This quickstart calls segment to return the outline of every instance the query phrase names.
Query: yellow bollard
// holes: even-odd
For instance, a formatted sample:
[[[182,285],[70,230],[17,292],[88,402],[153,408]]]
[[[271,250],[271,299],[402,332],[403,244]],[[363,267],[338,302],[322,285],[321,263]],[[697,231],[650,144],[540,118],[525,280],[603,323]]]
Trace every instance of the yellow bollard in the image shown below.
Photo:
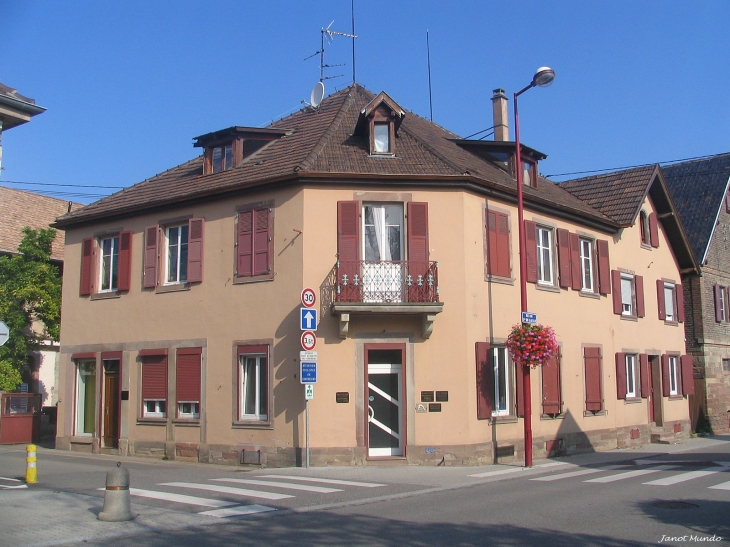
[[[32,484],[37,483],[37,462],[36,451],[37,447],[33,443],[26,446],[27,455],[26,460],[26,484]]]

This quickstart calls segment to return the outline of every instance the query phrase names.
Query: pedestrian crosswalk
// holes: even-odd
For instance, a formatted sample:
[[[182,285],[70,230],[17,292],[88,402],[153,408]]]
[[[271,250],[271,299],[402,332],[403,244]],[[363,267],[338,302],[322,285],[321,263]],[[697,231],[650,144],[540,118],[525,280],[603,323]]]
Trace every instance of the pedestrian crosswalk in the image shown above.
[[[0,489],[20,489],[27,488],[27,485],[19,479],[3,477],[0,477]]]

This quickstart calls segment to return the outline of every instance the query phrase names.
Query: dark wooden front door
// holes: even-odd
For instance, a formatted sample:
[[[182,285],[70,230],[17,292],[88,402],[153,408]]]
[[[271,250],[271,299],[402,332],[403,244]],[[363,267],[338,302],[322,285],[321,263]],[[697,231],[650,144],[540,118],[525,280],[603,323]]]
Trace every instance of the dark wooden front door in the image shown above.
[[[661,368],[659,356],[649,356],[650,362],[649,370],[651,375],[650,380],[650,395],[649,399],[650,421],[655,423],[656,426],[663,427],[662,402],[661,379]]]
[[[110,361],[105,361],[104,388],[103,425],[103,441],[105,447],[118,448],[119,430],[119,408],[120,404],[119,395],[119,366],[117,361],[115,366]],[[110,366],[106,366],[108,362]]]

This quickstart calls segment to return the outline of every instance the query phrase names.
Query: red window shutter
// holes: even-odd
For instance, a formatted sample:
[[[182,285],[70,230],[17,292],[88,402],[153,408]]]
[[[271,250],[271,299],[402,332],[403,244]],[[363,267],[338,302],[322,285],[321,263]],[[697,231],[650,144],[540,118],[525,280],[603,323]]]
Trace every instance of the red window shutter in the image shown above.
[[[353,279],[355,275],[360,275],[359,259],[360,253],[360,201],[340,201],[338,205],[338,222],[337,226],[338,232],[337,249],[339,262],[337,284],[339,289],[338,300],[353,302],[361,301],[360,291],[362,286],[354,286]]]
[[[254,210],[239,212],[238,222],[237,239],[237,276],[249,276],[253,275],[253,256]]]
[[[643,292],[643,276],[635,275],[634,278],[635,285],[636,305],[636,311],[637,317],[644,317],[645,315],[644,290]]]
[[[509,277],[511,273],[510,263],[509,242],[509,222],[506,214],[491,211],[487,211],[488,255],[488,259],[487,270],[489,274],[504,277]]]
[[[176,394],[178,402],[200,402],[201,382],[201,362],[202,348],[183,348],[177,350],[176,363]]]
[[[573,290],[582,290],[582,278],[580,254],[580,238],[578,234],[570,233],[569,239],[571,270],[571,275],[572,281],[571,286]]]
[[[613,310],[614,314],[621,315],[622,313],[622,306],[621,283],[621,275],[620,271],[616,270],[612,270],[611,274],[613,293]]]
[[[669,365],[669,357],[666,353],[661,356],[662,383],[662,393],[664,397],[669,397],[670,393],[670,388]]]
[[[719,285],[714,285],[713,289],[714,293],[715,317],[716,322],[722,322],[723,320],[722,297],[723,299],[723,288]]]
[[[564,229],[557,229],[559,273],[559,287],[568,288],[573,285],[571,266],[570,234],[568,230]]]
[[[408,272],[415,281],[420,276],[425,277],[428,273],[429,244],[428,239],[428,204],[424,202],[408,202],[407,207],[408,251]],[[419,287],[415,284],[410,287],[409,296],[409,301],[418,301],[419,297]]]
[[[650,383],[650,378],[649,359],[647,354],[640,354],[639,356],[640,392],[642,398],[648,398],[650,393],[651,388]]]
[[[142,364],[142,399],[167,400],[167,355],[158,355],[143,357]]]
[[[598,262],[598,285],[600,294],[610,294],[612,289],[611,284],[610,273],[609,250],[608,241],[604,240],[596,240],[596,247]]]
[[[254,254],[253,275],[262,275],[270,272],[270,212],[268,207],[255,210],[254,215]]]
[[[684,293],[682,284],[675,284],[675,294],[677,309],[677,316],[678,322],[683,323],[685,320],[685,312]]]
[[[693,358],[691,355],[683,355],[680,357],[682,388],[682,393],[686,395],[694,395],[695,393],[694,381]]]
[[[524,386],[524,367],[515,361],[514,361],[516,385],[516,401],[517,417],[524,417],[525,413]]]
[[[144,288],[153,288],[157,285],[158,277],[158,233],[159,229],[158,225],[145,227],[145,243],[144,266]]]
[[[486,342],[476,342],[476,372],[477,394],[477,419],[490,419],[492,415],[494,394],[494,375],[489,356],[490,344]]]
[[[587,411],[599,411],[603,409],[603,402],[601,384],[601,349],[596,347],[585,347],[584,352],[585,380],[585,390],[586,398],[585,402]]]
[[[536,223],[531,221],[525,220],[524,225],[526,246],[525,251],[527,268],[526,275],[526,281],[532,283],[537,283],[537,244]]]
[[[200,218],[193,218],[188,221],[189,226],[188,233],[189,233],[188,246],[188,259],[187,282],[202,282],[203,276],[203,255],[204,251],[203,247],[204,237],[204,219]]]
[[[487,211],[487,272],[491,275],[495,275],[498,270],[498,255],[497,220],[497,212]]]
[[[664,283],[661,279],[656,281],[657,295],[657,299],[658,317],[661,321],[666,319],[666,314],[664,294]]]
[[[119,252],[118,273],[118,279],[117,286],[119,291],[129,291],[131,286],[131,259],[132,237],[132,231],[122,231],[119,236],[120,248]]]
[[[658,222],[656,213],[650,213],[648,218],[649,222],[650,239],[650,243],[652,247],[657,248],[659,247],[659,239]]]
[[[615,353],[616,375],[617,399],[626,399],[627,382],[626,373],[625,353]]]
[[[94,238],[85,238],[82,242],[81,272],[80,277],[80,296],[87,296],[92,293],[93,279],[93,256]]]
[[[560,383],[560,359],[558,354],[550,359],[546,364],[541,367],[542,383],[542,408],[544,414],[560,414],[562,405]]]

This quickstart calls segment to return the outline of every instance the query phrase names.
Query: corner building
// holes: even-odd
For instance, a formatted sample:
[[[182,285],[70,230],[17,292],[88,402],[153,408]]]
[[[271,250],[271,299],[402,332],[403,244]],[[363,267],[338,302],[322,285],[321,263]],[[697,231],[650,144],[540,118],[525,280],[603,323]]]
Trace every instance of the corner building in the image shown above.
[[[74,450],[105,451],[222,463],[279,466],[301,465],[305,443],[304,390],[299,378],[301,290],[306,286],[316,290],[318,379],[309,407],[312,465],[364,465],[381,458],[417,464],[480,464],[521,458],[524,454],[522,414],[525,397],[504,343],[512,325],[519,321],[519,271],[514,142],[465,140],[403,108],[384,92],[376,95],[356,84],[265,128],[233,127],[197,137],[202,156],[56,220],[66,231],[58,448]],[[538,164],[545,154],[523,145],[530,310],[557,332],[561,356],[531,375],[535,456],[612,448],[689,434],[688,392],[681,298],[681,270],[697,271],[658,168],[650,169],[590,192],[581,183],[557,185],[538,176]],[[592,202],[620,198],[619,213]],[[656,314],[663,302],[664,319]]]

